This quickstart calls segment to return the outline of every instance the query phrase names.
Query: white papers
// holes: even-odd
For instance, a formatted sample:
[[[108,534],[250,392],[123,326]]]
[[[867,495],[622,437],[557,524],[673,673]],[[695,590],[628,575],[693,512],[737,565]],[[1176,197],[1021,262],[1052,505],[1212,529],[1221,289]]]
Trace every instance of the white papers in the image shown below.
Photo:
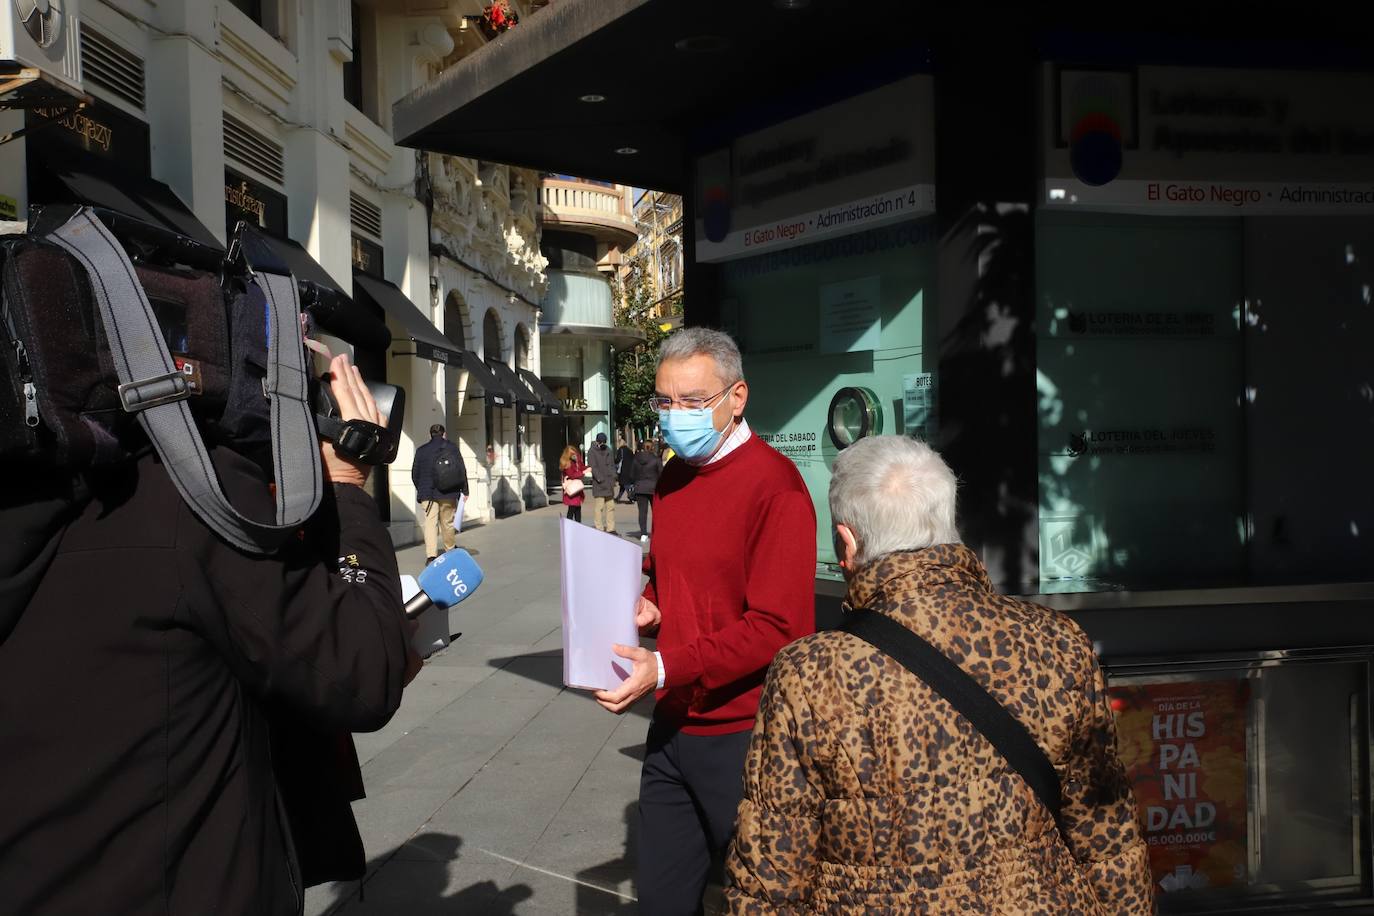
[[[460,494],[458,498],[452,523],[452,526],[455,532],[461,532],[467,496],[467,494]]]
[[[417,629],[411,644],[419,656],[423,659],[446,647],[450,641],[448,609],[433,605],[416,617]],[[403,603],[408,601],[420,591],[417,580],[411,575],[401,575],[400,580]]]
[[[638,633],[634,621],[638,599],[642,591],[642,552],[639,545],[564,518],[560,519],[564,685],[580,689],[613,690],[629,675],[633,663],[614,654],[612,645],[638,646]]]

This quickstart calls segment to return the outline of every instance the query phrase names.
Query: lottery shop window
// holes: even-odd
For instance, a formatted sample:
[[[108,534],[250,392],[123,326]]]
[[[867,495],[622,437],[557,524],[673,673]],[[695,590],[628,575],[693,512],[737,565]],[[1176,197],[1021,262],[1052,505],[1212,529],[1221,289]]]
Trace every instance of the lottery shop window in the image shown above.
[[[1374,342],[1374,220],[1344,215],[1181,216],[1045,210],[1036,215],[1038,462],[1040,579],[1044,591],[1097,591],[1115,587],[1166,588],[1367,581],[1374,524],[1374,489],[1367,486],[1369,455],[1374,454],[1374,376],[1367,355]]]
[[[1319,899],[1362,900],[1370,898],[1369,821],[1369,657],[1339,655],[1334,657],[1197,666],[1187,671],[1135,673],[1112,677],[1110,690],[1118,734],[1118,748],[1131,779],[1150,856],[1152,877],[1162,913],[1192,913],[1245,906],[1297,904]]]

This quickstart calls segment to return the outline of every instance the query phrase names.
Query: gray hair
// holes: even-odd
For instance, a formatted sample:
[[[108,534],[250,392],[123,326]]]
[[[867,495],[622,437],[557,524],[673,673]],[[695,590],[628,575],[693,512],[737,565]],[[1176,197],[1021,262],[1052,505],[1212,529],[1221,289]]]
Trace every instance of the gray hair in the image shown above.
[[[939,454],[918,439],[891,435],[864,438],[840,452],[834,465],[829,494],[829,504],[833,523],[846,525],[854,532],[858,545],[856,562],[860,567],[895,551],[917,550],[941,544],[961,542],[956,527],[956,478]]]
[[[713,360],[722,381],[731,384],[744,379],[740,350],[734,340],[724,332],[702,327],[693,327],[680,330],[662,342],[659,352],[659,364],[671,359],[684,359],[699,355],[709,356]]]

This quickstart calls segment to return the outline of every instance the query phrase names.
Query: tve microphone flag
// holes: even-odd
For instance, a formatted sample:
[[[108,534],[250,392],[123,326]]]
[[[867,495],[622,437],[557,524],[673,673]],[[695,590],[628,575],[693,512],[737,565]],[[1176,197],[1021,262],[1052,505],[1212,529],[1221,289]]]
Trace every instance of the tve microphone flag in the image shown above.
[[[437,557],[423,570],[418,579],[420,591],[405,604],[406,617],[414,618],[432,606],[450,607],[464,600],[473,593],[482,582],[484,577],[481,570],[465,549],[455,548]]]

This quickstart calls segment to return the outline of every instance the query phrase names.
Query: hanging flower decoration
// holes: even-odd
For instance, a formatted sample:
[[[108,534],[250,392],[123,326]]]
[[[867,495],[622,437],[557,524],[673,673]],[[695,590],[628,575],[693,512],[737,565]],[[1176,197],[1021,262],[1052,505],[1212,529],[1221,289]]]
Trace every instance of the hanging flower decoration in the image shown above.
[[[518,23],[519,19],[518,15],[512,7],[509,0],[493,0],[483,11],[480,24],[481,29],[488,39],[494,38]]]

